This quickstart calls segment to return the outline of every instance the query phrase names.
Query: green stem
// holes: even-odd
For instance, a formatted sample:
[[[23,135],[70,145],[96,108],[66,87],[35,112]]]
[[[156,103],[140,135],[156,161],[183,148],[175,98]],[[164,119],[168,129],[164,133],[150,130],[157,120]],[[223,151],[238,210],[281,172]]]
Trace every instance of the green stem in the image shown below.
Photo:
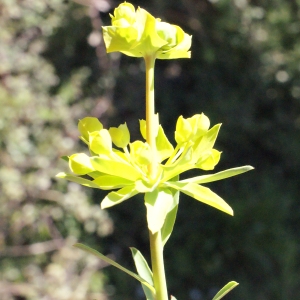
[[[154,287],[156,291],[156,300],[168,300],[168,295],[166,281],[164,265],[163,254],[163,246],[161,236],[161,231],[159,231],[153,234],[149,230],[150,241],[150,245],[151,257],[153,277]]]
[[[156,156],[156,127],[155,112],[154,89],[154,72],[155,56],[145,56],[146,74],[146,140],[149,145],[152,152],[152,160],[149,166],[149,173],[151,178],[154,179],[156,178],[156,168],[157,163]],[[149,232],[150,246],[152,267],[154,287],[156,291],[156,300],[168,300],[168,296],[165,273],[164,267],[163,252],[163,246],[161,238],[161,232],[159,231],[153,234],[150,230]]]

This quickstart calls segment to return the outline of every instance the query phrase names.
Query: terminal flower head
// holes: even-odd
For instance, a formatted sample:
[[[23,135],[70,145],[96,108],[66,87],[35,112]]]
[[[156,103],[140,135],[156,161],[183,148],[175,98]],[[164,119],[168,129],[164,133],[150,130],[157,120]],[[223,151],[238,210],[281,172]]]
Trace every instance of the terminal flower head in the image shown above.
[[[189,58],[191,54],[189,50],[191,46],[191,36],[187,34],[178,26],[163,22],[158,18],[156,18],[140,7],[136,11],[133,5],[125,1],[114,10],[114,15],[111,15],[111,26],[104,26],[103,31],[104,41],[108,52],[121,52],[126,55],[134,57],[145,57],[149,55],[159,59]]]

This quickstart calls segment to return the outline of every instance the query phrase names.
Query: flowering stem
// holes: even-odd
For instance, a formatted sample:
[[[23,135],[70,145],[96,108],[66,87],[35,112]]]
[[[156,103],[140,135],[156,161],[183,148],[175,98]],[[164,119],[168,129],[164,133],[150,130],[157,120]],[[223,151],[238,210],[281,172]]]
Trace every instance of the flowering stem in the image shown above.
[[[154,90],[154,72],[155,56],[145,56],[146,74],[146,140],[149,145],[152,152],[152,160],[149,166],[149,174],[152,179],[156,178],[156,163],[157,165],[156,156],[156,126],[155,113]],[[149,232],[150,246],[152,267],[154,287],[156,291],[155,300],[168,300],[168,296],[165,273],[164,267],[163,254],[163,247],[160,230],[155,233]]]

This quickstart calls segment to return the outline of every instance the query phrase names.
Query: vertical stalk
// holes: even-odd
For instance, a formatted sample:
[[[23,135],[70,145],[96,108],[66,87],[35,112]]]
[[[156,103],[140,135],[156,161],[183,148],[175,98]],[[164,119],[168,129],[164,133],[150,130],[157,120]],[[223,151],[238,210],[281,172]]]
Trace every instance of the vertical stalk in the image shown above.
[[[155,56],[145,56],[146,74],[146,140],[150,147],[152,154],[152,160],[149,166],[149,173],[151,178],[155,180],[156,174],[156,163],[157,165],[156,156],[156,134],[155,113],[154,90],[154,72]],[[165,273],[164,267],[163,254],[163,247],[161,237],[161,232],[159,231],[153,234],[150,230],[149,232],[150,246],[152,267],[154,287],[156,291],[156,300],[168,300],[168,296]]]

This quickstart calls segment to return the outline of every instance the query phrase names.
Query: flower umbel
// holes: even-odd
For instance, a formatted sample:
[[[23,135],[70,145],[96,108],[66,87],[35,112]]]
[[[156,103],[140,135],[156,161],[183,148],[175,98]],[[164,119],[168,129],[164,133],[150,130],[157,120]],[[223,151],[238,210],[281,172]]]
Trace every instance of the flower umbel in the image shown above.
[[[250,166],[230,169],[219,173],[199,176],[182,180],[179,180],[179,175],[184,172],[193,169],[212,170],[219,161],[221,153],[213,148],[220,128],[220,123],[210,128],[210,120],[203,114],[197,114],[190,118],[179,117],[176,125],[175,138],[177,144],[175,149],[167,138],[161,125],[157,123],[156,146],[156,178],[151,177],[147,168],[153,158],[147,142],[138,140],[130,143],[130,134],[125,122],[117,128],[105,129],[98,119],[90,117],[80,120],[78,125],[82,140],[89,146],[91,157],[84,153],[77,153],[69,156],[69,167],[74,174],[61,173],[56,176],[90,187],[106,190],[117,190],[109,193],[102,201],[101,207],[106,208],[116,205],[140,193],[144,193],[147,210],[147,220],[150,231],[154,233],[162,229],[170,213],[178,204],[178,197],[174,197],[176,193],[182,192],[201,202],[209,205],[233,216],[232,208],[220,197],[202,184],[237,175],[252,169]],[[145,138],[146,126],[145,120],[140,120],[140,132]]]
[[[133,5],[125,1],[114,10],[114,15],[111,15],[111,26],[104,26],[103,31],[104,41],[108,52],[121,52],[129,56],[138,57],[154,56],[155,58],[162,59],[190,58],[191,54],[189,50],[191,46],[191,36],[187,34],[178,26],[163,22],[158,18],[153,17],[150,13],[139,7],[136,11]]]

